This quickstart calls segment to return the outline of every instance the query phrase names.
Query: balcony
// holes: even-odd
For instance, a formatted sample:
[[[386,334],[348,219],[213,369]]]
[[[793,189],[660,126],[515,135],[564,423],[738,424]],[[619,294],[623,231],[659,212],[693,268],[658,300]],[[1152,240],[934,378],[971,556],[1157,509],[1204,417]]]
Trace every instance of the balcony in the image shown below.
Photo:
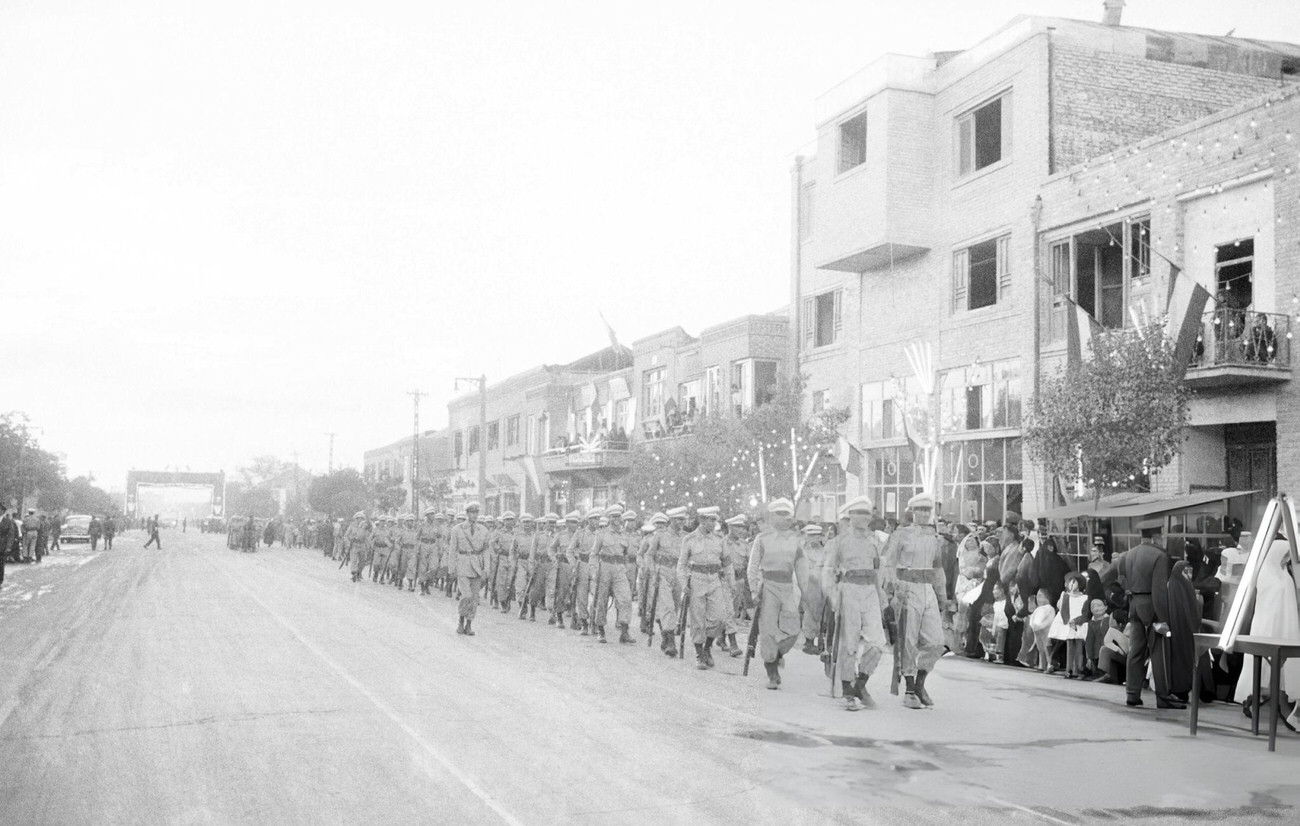
[[[595,448],[574,445],[566,448],[560,447],[549,450],[538,457],[538,466],[541,471],[548,474],[562,474],[585,470],[625,470],[631,466],[632,456],[631,451],[626,447],[605,447]]]
[[[1205,315],[1202,328],[1186,377],[1187,385],[1195,389],[1216,388],[1267,384],[1289,381],[1291,376],[1292,317],[1287,315],[1220,308]]]

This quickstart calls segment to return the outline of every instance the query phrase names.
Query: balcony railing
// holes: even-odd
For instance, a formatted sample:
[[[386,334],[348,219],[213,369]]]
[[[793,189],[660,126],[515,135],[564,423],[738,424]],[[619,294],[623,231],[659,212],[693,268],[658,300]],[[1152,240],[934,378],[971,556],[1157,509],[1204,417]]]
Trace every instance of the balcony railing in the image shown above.
[[[1187,378],[1190,383],[1208,386],[1247,383],[1254,381],[1279,381],[1289,379],[1291,366],[1292,316],[1224,308],[1219,308],[1204,315],[1201,333],[1194,350]]]
[[[609,442],[604,446],[595,448],[576,445],[548,450],[537,458],[542,472],[551,473],[588,468],[628,468],[631,463],[631,452],[626,442]]]

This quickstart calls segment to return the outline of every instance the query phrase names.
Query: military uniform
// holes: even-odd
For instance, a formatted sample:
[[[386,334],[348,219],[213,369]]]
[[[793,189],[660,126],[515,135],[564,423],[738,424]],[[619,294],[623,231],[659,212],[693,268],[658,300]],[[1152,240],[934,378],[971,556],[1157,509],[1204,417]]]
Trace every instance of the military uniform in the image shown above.
[[[661,649],[668,657],[677,657],[677,650],[675,637],[679,616],[679,584],[676,568],[681,556],[682,526],[686,514],[684,507],[670,509],[660,521],[656,513],[656,529],[652,543],[646,553],[646,563],[648,570],[647,587],[651,589],[649,605],[653,605],[654,621],[658,623],[661,634]]]
[[[418,532],[413,515],[406,515],[398,532],[398,546],[400,555],[398,564],[394,567],[395,573],[396,587],[400,590],[405,582],[408,591],[413,592],[415,582],[419,568],[419,543]]]
[[[865,497],[859,497],[844,507],[850,518],[860,523],[837,535],[828,547],[821,572],[822,588],[837,608],[838,629],[832,654],[837,662],[845,699],[850,710],[859,710],[872,703],[865,684],[878,667],[886,645],[886,637],[882,621],[879,569],[883,545],[867,525],[872,515],[873,504]]]
[[[749,520],[742,514],[726,520],[727,532],[721,539],[731,560],[731,579],[722,578],[722,582],[727,592],[726,601],[727,612],[723,624],[730,655],[738,658],[743,653],[737,644],[735,638],[739,625],[739,618],[745,614],[750,604],[747,576],[748,552],[750,543],[745,540],[743,532]]]
[[[601,511],[593,508],[586,515],[587,524],[576,531],[567,550],[575,573],[573,605],[574,611],[573,628],[580,628],[583,636],[590,635],[592,626],[588,604],[593,582],[594,565],[592,555],[592,549],[595,543]]]
[[[759,533],[752,546],[747,572],[750,589],[756,594],[759,626],[758,645],[769,679],[768,688],[774,690],[780,687],[780,667],[783,663],[783,656],[794,646],[800,632],[800,587],[807,579],[806,561],[802,554],[802,538],[789,524],[793,517],[793,505],[788,499],[779,499],[769,504],[769,512],[778,526]]]
[[[376,526],[371,535],[371,562],[372,582],[383,582],[387,576],[391,559],[394,549],[389,518],[381,515],[376,522]]]
[[[517,599],[520,605],[520,619],[526,619],[527,599],[527,592],[530,578],[532,549],[536,533],[536,520],[531,514],[523,513],[520,517],[520,526],[518,530],[512,562],[514,571],[509,594],[510,601]]]
[[[548,584],[554,573],[554,560],[550,552],[550,545],[554,537],[554,527],[559,518],[557,514],[548,513],[539,518],[537,530],[530,535],[527,547],[528,558],[527,567],[528,576],[522,592],[520,619],[524,619],[526,610],[528,620],[536,621],[536,613],[538,606],[547,606]]]
[[[1158,708],[1185,708],[1181,702],[1170,696],[1169,677],[1166,666],[1168,639],[1153,627],[1158,623],[1169,623],[1168,581],[1171,564],[1168,555],[1145,536],[1141,543],[1120,556],[1116,565],[1119,581],[1128,596],[1129,603],[1128,646],[1126,673],[1127,704],[1133,706],[1142,706],[1141,694],[1150,662]],[[1163,519],[1148,520],[1138,525],[1141,530],[1148,531],[1157,526],[1163,528]]]
[[[436,568],[439,552],[439,539],[441,531],[437,521],[443,517],[433,508],[424,511],[425,521],[419,525],[416,533],[417,549],[415,579],[419,583],[421,595],[430,594],[430,585]]]
[[[622,508],[616,505],[608,511],[610,527],[598,534],[592,546],[597,572],[593,610],[593,621],[600,643],[606,643],[605,627],[608,616],[608,603],[612,596],[616,617],[616,626],[620,632],[619,643],[634,643],[629,633],[629,628],[632,610],[632,592],[628,572],[629,565],[634,564],[635,558],[631,551],[634,537],[622,529],[629,520],[635,525],[636,516],[634,512],[624,513]]]
[[[576,570],[568,553],[568,547],[572,544],[581,515],[576,511],[572,511],[564,516],[564,530],[557,532],[548,545],[548,551],[555,561],[554,570],[547,588],[551,596],[552,615],[548,623],[554,622],[563,629],[563,615],[574,611],[573,593]],[[577,621],[575,616],[573,627],[577,628]]]
[[[495,556],[496,570],[494,574],[495,591],[493,595],[495,603],[505,614],[511,610],[511,601],[514,591],[520,543],[522,536],[515,524],[515,513],[508,511],[502,516],[502,524],[493,539],[493,552]]]
[[[460,592],[458,634],[473,635],[472,624],[478,606],[481,584],[488,569],[489,539],[489,529],[476,524],[476,520],[468,520],[454,527],[451,534],[452,555],[456,558],[458,586]],[[478,506],[472,503],[468,509],[477,515]]]
[[[908,686],[903,702],[909,709],[933,706],[925,686],[925,679],[944,651],[944,643],[940,599],[946,600],[946,578],[944,573],[940,541],[933,525],[927,523],[933,508],[933,498],[926,494],[918,494],[909,501],[908,509],[913,511],[916,524],[899,527],[891,535],[886,545],[881,566],[884,587],[890,593],[899,628],[895,656],[899,658],[899,671]]]
[[[803,551],[810,573],[809,580],[802,592],[802,630],[804,638],[804,653],[815,655],[819,653],[825,642],[821,638],[826,599],[822,586],[820,575],[825,556],[825,550],[822,527],[814,523],[805,526],[802,532],[804,537]]]
[[[689,590],[688,617],[697,658],[697,667],[702,669],[713,668],[712,643],[724,633],[724,622],[730,610],[730,588],[724,587],[722,579],[729,583],[733,575],[732,561],[726,546],[715,530],[719,509],[711,506],[697,509],[700,525],[682,539],[676,570],[679,586]]]
[[[362,571],[370,559],[370,537],[371,529],[365,518],[364,513],[358,512],[354,517],[352,524],[347,528],[343,535],[344,553],[350,555],[352,580],[356,582],[360,581]]]

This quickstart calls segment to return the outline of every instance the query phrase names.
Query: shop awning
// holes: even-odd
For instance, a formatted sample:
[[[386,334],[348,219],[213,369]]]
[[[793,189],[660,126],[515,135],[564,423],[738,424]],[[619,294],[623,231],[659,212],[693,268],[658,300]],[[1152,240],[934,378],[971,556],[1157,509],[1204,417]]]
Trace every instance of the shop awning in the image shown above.
[[[610,380],[609,386],[610,392],[610,396],[613,401],[619,401],[630,398],[631,395],[625,377],[615,377]]]
[[[1122,493],[1102,498],[1096,505],[1091,501],[1075,503],[1035,515],[1052,520],[1079,518],[1133,518],[1186,509],[1224,500],[1253,494],[1259,491],[1203,491],[1173,496],[1167,493]]]

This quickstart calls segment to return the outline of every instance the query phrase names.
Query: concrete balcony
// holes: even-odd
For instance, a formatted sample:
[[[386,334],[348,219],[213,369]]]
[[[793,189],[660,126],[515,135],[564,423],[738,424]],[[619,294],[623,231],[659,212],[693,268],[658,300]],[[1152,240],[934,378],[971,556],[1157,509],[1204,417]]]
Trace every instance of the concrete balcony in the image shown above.
[[[1197,389],[1258,385],[1289,381],[1291,377],[1291,345],[1293,334],[1292,317],[1288,315],[1219,308],[1205,315],[1201,334],[1185,379],[1188,386]]]
[[[568,448],[556,448],[548,451],[538,457],[538,468],[546,474],[562,474],[585,470],[625,470],[630,468],[632,460],[631,450],[625,448],[615,449],[606,448],[586,449],[576,445]]]

